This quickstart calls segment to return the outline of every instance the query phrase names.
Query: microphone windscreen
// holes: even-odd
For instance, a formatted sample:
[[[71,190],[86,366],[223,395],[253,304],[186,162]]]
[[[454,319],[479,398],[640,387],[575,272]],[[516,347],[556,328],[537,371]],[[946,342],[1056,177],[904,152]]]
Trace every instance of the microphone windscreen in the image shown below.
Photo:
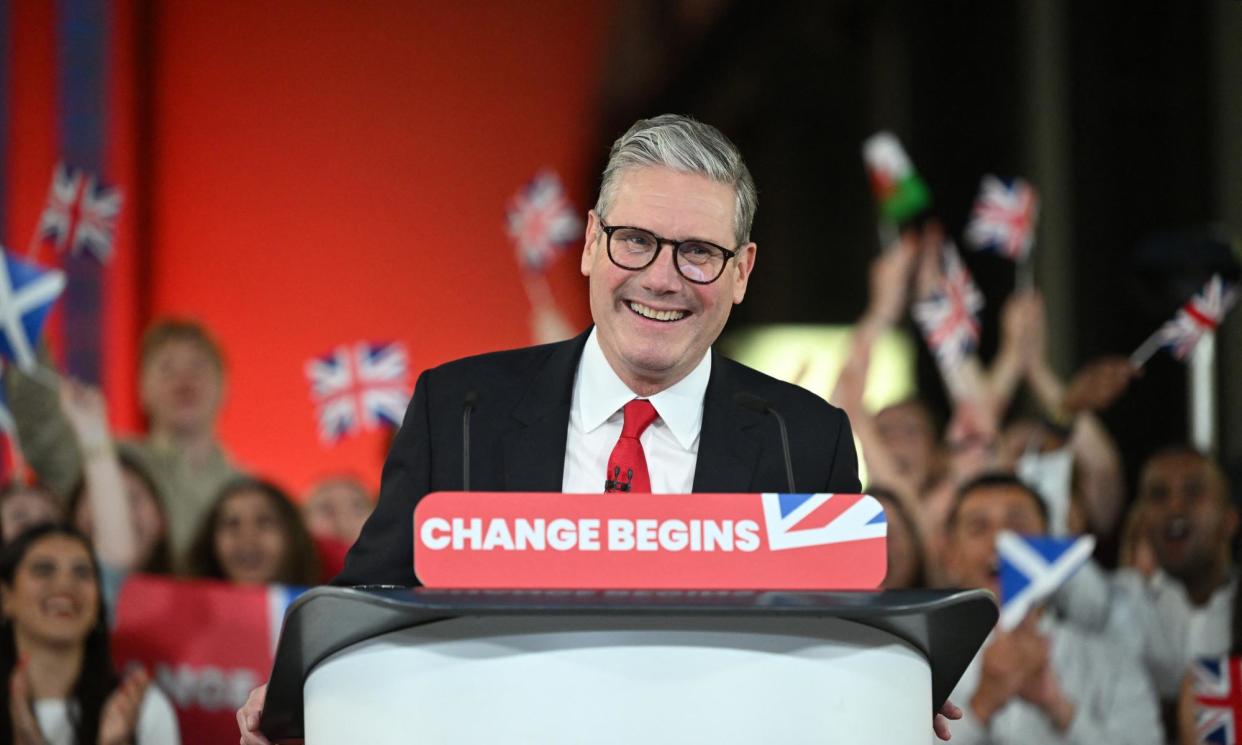
[[[763,399],[748,392],[741,391],[734,394],[734,401],[739,405],[760,413],[767,413],[770,408],[769,404]]]

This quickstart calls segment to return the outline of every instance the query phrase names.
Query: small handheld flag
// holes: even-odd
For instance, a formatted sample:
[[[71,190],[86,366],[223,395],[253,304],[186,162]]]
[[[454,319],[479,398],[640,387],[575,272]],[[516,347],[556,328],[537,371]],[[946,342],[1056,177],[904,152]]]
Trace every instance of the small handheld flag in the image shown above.
[[[1242,714],[1242,657],[1227,657],[1197,659],[1191,665],[1194,720],[1196,745],[1237,745],[1239,733],[1239,718]]]
[[[400,426],[410,397],[408,354],[404,344],[398,342],[378,343],[359,342],[352,345],[341,345],[326,354],[307,361],[305,371],[311,386],[311,398],[316,405],[321,441],[332,445],[344,437],[364,430],[395,429]]]
[[[899,226],[911,222],[931,207],[930,191],[915,170],[899,140],[890,132],[882,131],[868,138],[863,144],[863,155],[872,187],[883,217]]]
[[[1095,537],[1088,535],[1075,538],[1056,538],[1041,536],[1020,536],[1007,530],[998,534],[996,544],[1000,565],[1001,612],[998,625],[1002,631],[1010,631],[1018,626],[1032,608],[1055,592],[1091,557],[1095,547]]]
[[[74,256],[87,250],[101,262],[107,262],[111,256],[115,227],[122,203],[120,188],[107,188],[101,185],[95,175],[68,169],[64,163],[58,163],[54,169],[46,205],[41,215],[35,240],[50,240],[61,254],[67,250]]]
[[[974,205],[971,218],[966,229],[966,237],[969,244],[979,250],[992,251],[1012,261],[1021,262],[1027,259],[1033,246],[1038,219],[1039,202],[1037,193],[1031,185],[1022,179],[1015,179],[1008,183],[992,175],[983,176],[979,194]]]
[[[1183,361],[1188,357],[1204,334],[1213,332],[1237,300],[1237,288],[1225,283],[1219,274],[1214,274],[1200,292],[1195,295],[1177,311],[1174,317],[1155,332],[1131,355],[1131,364],[1135,367],[1142,367],[1160,348],[1166,348],[1177,359]]]
[[[946,244],[942,254],[943,271],[940,285],[929,296],[914,303],[911,311],[922,332],[926,343],[943,368],[954,369],[976,348],[980,333],[980,326],[977,316],[984,306],[984,297],[975,284],[953,244]]]
[[[515,243],[519,263],[523,269],[532,272],[542,271],[566,245],[582,236],[582,222],[565,195],[560,179],[552,171],[542,171],[514,197],[507,211],[507,232]]]
[[[61,271],[42,268],[34,264],[20,261],[2,248],[3,260],[0,264],[0,355],[16,364],[23,372],[34,374],[38,367],[36,351],[42,329],[53,304],[65,287],[65,276]]]

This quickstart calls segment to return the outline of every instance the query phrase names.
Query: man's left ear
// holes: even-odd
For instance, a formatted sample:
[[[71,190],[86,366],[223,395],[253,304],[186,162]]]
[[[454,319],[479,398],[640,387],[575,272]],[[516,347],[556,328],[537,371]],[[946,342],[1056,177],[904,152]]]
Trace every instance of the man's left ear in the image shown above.
[[[733,303],[738,304],[742,302],[747,288],[749,278],[754,266],[757,250],[757,243],[749,242],[740,248],[734,259],[738,268],[734,284]]]

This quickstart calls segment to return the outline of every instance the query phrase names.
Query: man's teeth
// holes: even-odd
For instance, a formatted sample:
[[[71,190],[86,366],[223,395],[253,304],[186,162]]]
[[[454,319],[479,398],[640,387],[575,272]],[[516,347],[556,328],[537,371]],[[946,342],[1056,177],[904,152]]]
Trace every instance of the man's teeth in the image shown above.
[[[630,302],[629,306],[633,311],[642,316],[651,319],[661,321],[674,321],[679,320],[685,316],[687,312],[678,310],[657,310],[643,305],[636,302]]]

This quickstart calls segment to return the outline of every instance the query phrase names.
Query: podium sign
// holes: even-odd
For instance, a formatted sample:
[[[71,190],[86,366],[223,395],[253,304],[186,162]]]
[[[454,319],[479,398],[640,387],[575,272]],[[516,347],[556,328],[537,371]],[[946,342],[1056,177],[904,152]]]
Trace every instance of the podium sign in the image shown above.
[[[490,589],[666,589],[833,590],[876,589],[886,571],[886,517],[880,504],[869,496],[854,494],[688,494],[682,495],[441,492],[424,496],[414,513],[414,566],[419,580],[429,588]]]

